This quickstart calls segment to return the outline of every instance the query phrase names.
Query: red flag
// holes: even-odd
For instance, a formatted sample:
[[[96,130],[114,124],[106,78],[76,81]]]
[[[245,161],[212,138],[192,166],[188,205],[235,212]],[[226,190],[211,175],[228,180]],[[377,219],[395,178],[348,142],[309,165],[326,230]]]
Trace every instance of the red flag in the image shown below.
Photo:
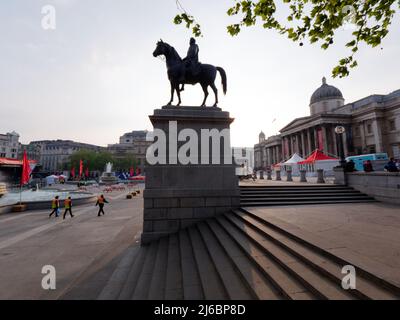
[[[89,177],[89,168],[87,167],[85,171],[85,176],[88,177]]]
[[[83,174],[83,160],[80,160],[79,169],[79,176],[81,177]]]
[[[130,169],[130,177],[133,177],[134,175],[134,169],[132,166]]]
[[[21,182],[21,186],[26,184],[29,182],[30,178],[31,169],[29,163],[26,151],[25,149],[24,151],[22,165],[22,171]]]
[[[136,168],[136,175],[140,175],[141,171],[140,168]]]
[[[75,168],[74,166],[71,170],[71,175],[74,179],[75,175]]]

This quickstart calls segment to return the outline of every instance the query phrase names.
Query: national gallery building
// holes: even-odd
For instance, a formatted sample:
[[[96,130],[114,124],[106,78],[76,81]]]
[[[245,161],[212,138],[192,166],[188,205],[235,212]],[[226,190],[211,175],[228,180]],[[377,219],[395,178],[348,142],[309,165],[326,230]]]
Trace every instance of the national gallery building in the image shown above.
[[[386,95],[371,95],[352,103],[344,104],[344,97],[339,89],[326,83],[326,79],[322,78],[322,85],[312,94],[310,102],[310,116],[303,117],[295,119],[280,130],[280,134],[266,138],[262,131],[259,136],[259,143],[254,146],[255,169],[259,170],[288,159],[295,153],[305,158],[316,149],[322,150],[325,154],[339,158],[338,137],[334,130],[336,126],[341,125],[345,127],[345,132],[342,136],[344,145],[345,156],[385,152],[391,157],[400,158],[400,89]]]

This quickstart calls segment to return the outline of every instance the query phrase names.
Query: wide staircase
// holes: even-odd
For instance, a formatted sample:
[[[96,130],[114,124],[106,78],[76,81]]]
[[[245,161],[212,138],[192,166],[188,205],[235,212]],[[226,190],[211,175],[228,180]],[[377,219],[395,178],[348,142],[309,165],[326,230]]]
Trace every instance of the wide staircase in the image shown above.
[[[240,186],[241,200],[241,206],[245,207],[260,206],[295,205],[323,204],[342,203],[355,203],[376,202],[375,199],[350,187],[338,185],[297,185],[291,186],[286,185],[282,186]]]
[[[262,217],[243,208],[205,221],[142,247],[132,247],[127,250],[99,295],[97,299],[250,299],[300,299],[304,300],[321,299],[400,299],[400,287],[390,282],[381,275],[373,274],[366,263],[361,267],[355,262],[329,252],[323,246],[307,240],[307,236],[301,237],[289,228],[284,228],[272,218]],[[347,290],[342,289],[342,280],[345,275],[341,273],[344,265],[353,265],[356,269],[356,288]]]

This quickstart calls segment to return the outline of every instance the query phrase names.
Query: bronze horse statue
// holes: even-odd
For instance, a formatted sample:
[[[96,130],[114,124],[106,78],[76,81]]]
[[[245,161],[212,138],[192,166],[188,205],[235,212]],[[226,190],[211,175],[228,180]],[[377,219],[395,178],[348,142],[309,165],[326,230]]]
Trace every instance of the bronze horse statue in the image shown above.
[[[215,82],[217,71],[220,73],[222,80],[223,93],[226,94],[227,90],[227,79],[226,74],[223,68],[207,64],[200,64],[199,68],[199,72],[195,75],[186,74],[186,76],[182,77],[186,72],[185,64],[175,49],[168,44],[160,40],[157,44],[155,51],[153,52],[153,56],[156,57],[164,55],[166,59],[167,71],[171,87],[171,98],[167,105],[171,105],[174,99],[174,93],[176,90],[179,101],[177,106],[181,105],[180,85],[189,84],[196,85],[198,82],[201,86],[204,93],[204,99],[201,107],[204,107],[208,96],[208,86],[210,86],[214,92],[215,96],[215,102],[214,106],[217,106],[218,102],[218,91],[215,85]],[[184,82],[180,81],[185,78]]]

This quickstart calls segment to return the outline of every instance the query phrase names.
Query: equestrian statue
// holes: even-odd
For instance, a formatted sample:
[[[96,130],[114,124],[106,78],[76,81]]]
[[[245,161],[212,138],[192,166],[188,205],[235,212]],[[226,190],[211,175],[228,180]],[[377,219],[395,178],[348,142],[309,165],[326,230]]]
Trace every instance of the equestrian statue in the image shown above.
[[[218,91],[215,85],[216,76],[218,71],[222,79],[223,94],[226,94],[227,90],[227,79],[226,74],[223,68],[207,64],[200,63],[198,58],[199,48],[194,38],[190,38],[190,46],[186,58],[182,59],[174,48],[161,40],[157,42],[157,46],[153,54],[154,58],[162,55],[166,57],[167,72],[171,87],[171,98],[167,105],[171,105],[174,99],[174,92],[176,91],[179,100],[177,106],[180,106],[181,102],[181,97],[180,93],[184,90],[184,85],[189,84],[194,85],[198,83],[201,85],[204,93],[204,98],[201,107],[205,107],[206,102],[208,95],[208,86],[210,86],[214,92],[215,96],[215,101],[214,106],[217,106],[218,102]]]

